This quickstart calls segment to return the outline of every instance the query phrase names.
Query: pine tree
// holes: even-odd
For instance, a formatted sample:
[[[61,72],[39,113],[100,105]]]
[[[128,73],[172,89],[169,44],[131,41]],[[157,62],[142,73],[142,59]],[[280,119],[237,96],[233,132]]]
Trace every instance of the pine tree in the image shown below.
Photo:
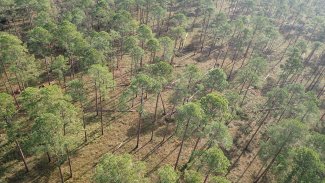
[[[148,182],[146,177],[145,176],[146,167],[144,163],[142,162],[137,161],[133,160],[131,156],[127,154],[125,155],[121,155],[105,154],[101,159],[99,163],[97,164],[94,176],[93,177],[94,182],[99,183],[130,183],[132,182],[137,183],[144,182],[142,183]]]

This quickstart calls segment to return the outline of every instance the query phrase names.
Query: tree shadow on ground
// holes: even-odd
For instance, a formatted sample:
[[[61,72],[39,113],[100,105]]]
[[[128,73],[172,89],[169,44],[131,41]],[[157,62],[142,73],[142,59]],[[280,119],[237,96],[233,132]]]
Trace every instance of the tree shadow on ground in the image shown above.
[[[46,159],[45,157],[40,160],[36,162],[36,164],[32,167],[30,167],[30,172],[26,173],[25,169],[21,169],[14,174],[15,175],[7,179],[8,183],[12,183],[31,182],[49,182],[50,176],[52,171],[53,172],[54,171],[56,167],[54,163],[48,163],[47,158]]]
[[[162,159],[155,167],[148,172],[147,172],[146,176],[149,176],[154,172],[159,169],[159,168],[163,162],[164,161],[172,154],[175,152],[180,145],[180,143],[174,147],[167,155],[163,158]]]
[[[147,114],[141,119],[140,134],[147,134],[151,132],[153,127],[153,114]],[[133,125],[128,129],[127,134],[128,137],[132,137],[137,135],[138,129],[138,120],[140,119],[134,119],[133,121]]]

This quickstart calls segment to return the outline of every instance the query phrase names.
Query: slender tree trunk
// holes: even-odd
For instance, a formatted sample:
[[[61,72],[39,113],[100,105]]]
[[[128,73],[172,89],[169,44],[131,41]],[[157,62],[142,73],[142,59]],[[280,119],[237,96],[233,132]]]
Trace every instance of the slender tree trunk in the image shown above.
[[[245,147],[244,150],[247,150],[248,147],[258,132],[262,126],[263,125],[270,114],[271,112],[271,110],[268,110],[267,114],[264,119],[260,122],[260,124],[257,129],[254,133],[253,135]],[[270,107],[272,108],[275,106]]]
[[[135,62],[133,58],[131,59],[130,70],[130,78],[132,78],[133,74],[133,65]]]
[[[244,96],[241,102],[240,106],[243,106],[243,104],[245,100],[249,89],[252,83],[253,79],[252,77],[251,80],[250,80],[245,92]]]
[[[317,97],[320,98],[323,94],[325,90],[325,83],[323,87],[321,90],[318,94]]]
[[[96,115],[97,117],[99,113],[98,104],[98,94],[97,83],[95,80],[95,86],[94,84],[95,88],[95,101],[96,111]]]
[[[173,54],[170,61],[170,65],[173,65],[174,61],[175,53],[175,51],[173,51]]]
[[[256,48],[256,47],[255,45],[252,49],[252,50],[249,56],[249,61],[251,59],[253,55]],[[244,57],[244,58],[240,67],[238,68],[240,69],[244,66],[245,66],[249,63],[245,64],[245,62],[247,58],[248,57]]]
[[[262,164],[262,165],[256,175],[256,176],[260,175],[260,174],[263,170],[266,165],[266,164]],[[265,162],[267,163],[267,161]]]
[[[82,118],[84,133],[84,142],[87,142],[87,134],[86,127],[85,114],[85,110],[83,105],[81,101],[82,116]]]
[[[186,164],[182,167],[181,171],[183,171],[187,168],[189,163],[191,163],[194,159],[194,154],[197,149],[199,143],[201,139],[201,137],[198,137],[195,144],[190,156],[190,157]]]
[[[183,135],[181,143],[180,149],[178,153],[177,159],[174,167],[174,170],[176,170],[179,162],[179,158],[180,158],[183,146],[187,132],[189,124],[191,118],[189,117],[186,124],[185,129],[183,133]]]
[[[304,88],[309,88],[307,86],[311,85],[309,83],[310,81],[313,82],[315,78],[318,74],[318,72],[320,68],[318,66],[309,78],[308,76],[308,78],[304,86],[306,87]],[[305,78],[302,78],[301,83],[302,81],[302,80]]]
[[[287,109],[288,108],[284,108],[277,121],[275,122],[276,124],[280,122],[281,119],[282,121],[282,118],[284,115]],[[294,96],[294,94],[291,94],[291,96],[288,102],[288,106],[292,105],[291,104],[291,102]]]
[[[317,81],[317,77],[318,79],[320,75],[321,76],[323,74],[322,70],[320,70],[317,72],[316,73],[313,79],[307,88],[308,91],[310,91],[310,87],[311,88],[315,81]],[[323,71],[325,69],[324,67]]]
[[[74,78],[75,74],[74,61],[72,57],[71,62],[71,70],[72,78]]]
[[[318,48],[314,48],[310,54],[308,56],[305,61],[305,63],[308,63],[312,58],[317,49]]]
[[[152,128],[150,141],[152,141],[153,140],[154,128],[155,123],[157,122],[157,116],[158,104],[160,95],[160,91],[157,95],[156,100],[155,110],[154,115],[154,120],[152,124],[153,126]]]
[[[224,64],[224,63],[228,55],[230,47],[229,48],[229,44],[225,55],[222,62],[221,67],[222,69]]]
[[[307,89],[310,91],[313,90],[317,83],[319,83],[320,78],[323,76],[325,69],[325,68],[323,68],[318,75],[319,76],[316,75],[314,79]]]
[[[143,57],[141,57],[140,60],[140,68],[143,68]]]
[[[211,14],[209,14],[208,17],[206,24],[206,25],[203,36],[203,41],[202,39],[200,51],[202,52],[204,45],[207,33],[207,32],[209,25]]]
[[[29,172],[29,170],[25,157],[20,145],[18,141],[16,140],[15,139],[15,143],[21,157],[25,167],[26,172]]]
[[[72,169],[72,165],[70,157],[70,154],[68,148],[66,149],[67,153],[66,151],[67,155],[68,163],[69,166],[70,178],[73,176]]]
[[[60,175],[61,183],[64,183],[64,179],[61,167],[61,165],[59,162],[58,166]]]
[[[170,116],[171,117],[175,110],[176,106],[175,104],[174,104],[171,111]]]
[[[49,152],[45,153],[47,154],[48,162],[51,162],[51,158]]]
[[[101,135],[105,134],[104,133],[104,129],[103,118],[103,108],[102,101],[103,103],[101,93],[99,97],[100,101],[100,114],[101,128]]]
[[[281,63],[284,58],[286,53],[287,53],[288,48],[291,46],[292,40],[290,40],[288,45],[284,51],[279,61],[272,67],[271,71],[269,71],[269,72],[273,71],[275,67]]]
[[[325,115],[325,113],[321,116],[320,121],[322,121],[324,119]]]
[[[162,97],[161,93],[159,93],[162,105],[163,109],[163,115],[167,114],[166,111],[166,110],[163,98]]]
[[[140,137],[141,129],[141,123],[143,111],[142,110],[143,110],[144,100],[144,92],[142,87],[141,94],[141,105],[140,103],[141,107],[141,112],[140,110],[139,115],[138,125],[137,134],[137,140],[136,145],[134,149],[137,149],[139,146]]]
[[[308,111],[306,112],[305,113],[302,117],[301,120],[301,122],[303,122],[309,111]]]
[[[63,126],[63,134],[65,137],[66,133],[66,125],[68,124],[64,123]]]
[[[210,57],[212,51],[215,46],[215,44],[210,44],[209,47],[209,49],[207,57]]]
[[[231,70],[228,77],[228,79],[229,81],[231,77],[234,69],[234,67],[236,63],[236,61],[234,60],[236,60],[238,55],[238,51],[237,50],[233,58],[232,62],[233,62]]]
[[[195,152],[197,148],[199,143],[200,143],[201,137],[198,137],[197,139],[194,147],[191,154],[195,154],[193,153]]]
[[[215,62],[214,67],[215,69],[218,65],[218,60],[220,56],[222,51],[220,49],[216,58],[215,57]]]
[[[135,107],[134,106],[134,102],[137,97],[138,96],[134,96],[132,97],[131,108]]]
[[[251,39],[246,49],[244,56],[244,60],[247,58],[249,50],[253,42],[253,40],[257,32],[257,26],[255,26],[255,30],[254,31]]]
[[[206,174],[204,181],[204,183],[205,183],[209,180],[208,179],[211,171],[210,168]]]

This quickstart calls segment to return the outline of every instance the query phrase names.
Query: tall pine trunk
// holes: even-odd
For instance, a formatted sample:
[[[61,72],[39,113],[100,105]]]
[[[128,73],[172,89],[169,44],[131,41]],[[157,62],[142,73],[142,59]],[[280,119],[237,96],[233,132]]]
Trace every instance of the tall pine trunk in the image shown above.
[[[234,60],[236,60],[238,55],[238,51],[237,50],[232,60],[232,64],[233,62],[231,69],[230,74],[229,72],[228,80],[230,80],[233,72],[234,71],[234,67],[236,63],[236,61]]]
[[[139,113],[139,117],[137,131],[137,140],[136,145],[134,149],[137,149],[139,146],[140,138],[141,128],[141,124],[143,112],[144,98],[144,92],[142,87],[141,92],[141,102],[140,107],[141,105],[140,109],[141,108]]]
[[[58,165],[60,177],[61,183],[64,183],[64,179],[62,171],[60,161]]]
[[[103,102],[102,99],[101,93],[99,97],[100,101],[100,115],[101,129],[101,135],[105,134],[104,133],[104,129],[103,118],[103,108],[102,103]]]
[[[72,165],[70,157],[70,154],[68,148],[66,150],[68,162],[69,167],[70,177],[71,178],[73,174],[72,171]]]
[[[49,152],[46,152],[49,164],[51,162],[51,158]]]
[[[28,171],[29,173],[29,170],[25,157],[20,145],[18,141],[16,140],[15,139],[15,143],[21,157],[25,167],[27,173]]]
[[[179,158],[180,158],[183,146],[187,132],[190,120],[190,119],[189,117],[186,123],[185,130],[184,130],[182,139],[180,149],[178,153],[177,159],[175,164],[174,166],[174,170],[176,170],[179,162]]]
[[[166,110],[163,98],[162,97],[161,92],[160,95],[159,93],[160,97],[163,109],[163,115],[167,114],[166,111]]]
[[[155,124],[157,121],[157,116],[158,104],[160,95],[160,91],[157,95],[156,100],[155,109],[154,116],[154,120],[152,124],[151,136],[150,141],[154,140],[153,139],[154,129]]]
[[[229,44],[225,55],[224,56],[222,63],[220,67],[221,68],[223,68],[223,66],[227,57],[229,52],[230,47]]]
[[[96,115],[97,117],[99,113],[98,104],[98,94],[97,83],[95,80],[95,86],[94,84],[95,88],[95,101],[96,111]]]
[[[81,101],[82,116],[82,118],[84,133],[84,142],[87,142],[87,134],[86,127],[85,114],[85,110],[83,105]]]
[[[252,77],[251,80],[250,80],[245,92],[245,93],[241,102],[240,106],[243,106],[245,100],[249,89],[252,83],[253,79]]]
[[[325,90],[325,83],[322,89],[321,89],[317,96],[319,98],[322,96]]]

